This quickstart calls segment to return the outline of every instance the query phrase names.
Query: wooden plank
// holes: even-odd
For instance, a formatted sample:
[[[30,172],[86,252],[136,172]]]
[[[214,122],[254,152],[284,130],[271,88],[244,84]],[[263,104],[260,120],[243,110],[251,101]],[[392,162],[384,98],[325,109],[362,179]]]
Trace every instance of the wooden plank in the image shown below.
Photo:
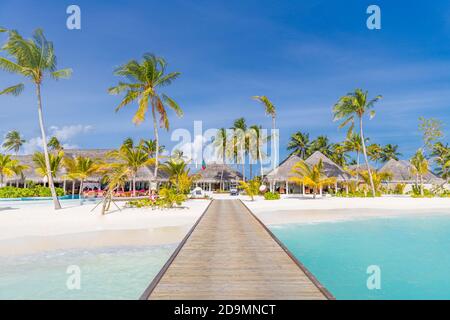
[[[140,298],[143,299],[328,299],[334,298],[301,263],[295,258],[245,205],[239,200],[213,200],[163,268]]]

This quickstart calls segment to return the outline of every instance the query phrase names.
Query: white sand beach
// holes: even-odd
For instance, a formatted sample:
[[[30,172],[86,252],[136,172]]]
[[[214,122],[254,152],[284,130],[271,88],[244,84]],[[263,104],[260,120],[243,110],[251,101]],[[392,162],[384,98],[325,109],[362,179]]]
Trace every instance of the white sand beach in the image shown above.
[[[94,204],[77,205],[73,204],[59,211],[54,211],[50,203],[42,204],[10,204],[0,206],[0,255],[19,255],[51,250],[120,246],[128,246],[171,244],[179,242],[201,215],[209,204],[209,200],[190,200],[185,203],[183,208],[161,210],[126,208],[121,211],[114,210],[103,217],[98,209],[91,213]],[[417,199],[405,197],[357,198],[322,198],[314,199],[305,197],[287,196],[280,200],[267,201],[257,196],[253,202],[247,196],[238,196],[266,225],[293,223],[308,223],[333,222],[354,219],[363,219],[381,217],[392,217],[421,214],[450,214],[450,198]],[[214,198],[227,199],[237,199],[226,195],[214,195]]]
[[[260,197],[255,198],[255,201],[250,201],[248,197],[242,196],[244,202],[265,224],[269,225],[289,223],[306,223],[335,222],[345,220],[404,216],[421,214],[425,215],[434,214],[446,214],[450,215],[450,198],[418,198],[387,196],[379,198],[334,198],[328,197],[313,199],[308,197],[292,196],[287,196],[279,200],[267,201]]]
[[[122,211],[114,210],[106,215],[101,215],[99,208],[90,213],[95,204],[75,205],[67,206],[61,210],[54,211],[50,203],[28,204],[16,204],[0,205],[0,255],[16,255],[63,249],[134,245],[152,245],[176,243],[181,240],[207,207],[210,201],[206,200],[191,200],[184,203],[184,207],[171,209],[160,210],[129,208],[122,209]]]

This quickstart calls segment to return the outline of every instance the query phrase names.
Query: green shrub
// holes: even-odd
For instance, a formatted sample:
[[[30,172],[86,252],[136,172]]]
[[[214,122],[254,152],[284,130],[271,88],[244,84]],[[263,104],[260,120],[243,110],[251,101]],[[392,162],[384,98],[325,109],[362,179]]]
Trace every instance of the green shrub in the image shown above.
[[[127,206],[135,208],[146,208],[150,207],[155,208],[172,208],[176,205],[180,205],[187,199],[186,195],[178,193],[175,189],[165,187],[160,189],[159,193],[159,197],[155,202],[149,199],[145,199],[135,200],[127,202]]]
[[[278,200],[280,199],[280,195],[279,193],[267,192],[264,195],[264,199],[267,200]]]
[[[51,197],[51,193],[50,188],[37,185],[34,186],[29,188],[18,188],[9,186],[0,188],[0,198],[18,198],[39,197]],[[58,196],[63,196],[65,191],[61,188],[56,188],[56,192]]]

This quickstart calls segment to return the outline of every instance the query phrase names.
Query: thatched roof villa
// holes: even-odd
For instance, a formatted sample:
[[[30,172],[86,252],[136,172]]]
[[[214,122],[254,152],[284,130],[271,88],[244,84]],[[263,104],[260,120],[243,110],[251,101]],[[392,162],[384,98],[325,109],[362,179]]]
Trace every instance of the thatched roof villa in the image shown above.
[[[206,164],[206,168],[197,172],[200,178],[196,182],[198,186],[205,190],[213,191],[222,190],[228,190],[231,188],[236,186],[243,178],[242,174],[238,171],[230,166],[225,164],[215,163]]]
[[[402,184],[406,184],[405,192],[411,190],[412,186],[418,183],[418,178],[414,173],[413,175],[412,166],[410,162],[406,160],[398,160],[391,159],[382,167],[377,172],[388,172],[392,174],[392,179],[386,183],[389,187],[391,185]],[[445,180],[437,176],[430,171],[425,175],[423,177],[423,182],[426,188],[430,188],[434,185],[442,185],[447,184]]]
[[[24,179],[19,179],[16,177],[12,177],[5,179],[7,184],[13,185],[17,184],[24,185],[29,182],[40,184],[40,183],[47,184],[47,179],[36,173],[36,165],[32,159],[33,155],[18,155],[16,156],[12,156],[13,159],[17,159],[21,164],[25,165],[29,168],[24,171]],[[108,162],[113,162],[114,160],[108,157],[108,153],[112,151],[112,149],[64,149],[64,156],[76,158],[78,156],[88,157],[92,159],[99,159]],[[154,166],[148,166],[139,169],[136,179],[137,185],[137,189],[148,189],[149,187],[150,181],[154,181]],[[72,189],[72,182],[65,179],[66,171],[62,166],[61,169],[54,179],[56,186],[65,188],[66,189]],[[90,179],[84,183],[84,187],[89,188],[99,188],[101,184],[101,176],[99,175],[88,178]],[[158,178],[155,180],[160,183],[168,181],[168,174],[162,170],[158,170]],[[75,182],[74,188],[79,188],[79,182]]]
[[[292,171],[292,169],[296,163],[302,160],[299,156],[293,154],[281,162],[279,166],[267,174],[265,178],[270,186],[270,190],[288,194],[291,193],[300,193],[305,194],[308,190],[303,186],[299,186],[295,183],[289,182],[289,178],[296,176]],[[327,177],[334,177],[338,180],[334,188],[336,189],[345,182],[352,180],[352,177],[342,168],[320,152],[316,151],[308,158],[305,161],[309,166],[316,165],[321,159],[324,167],[324,172]]]

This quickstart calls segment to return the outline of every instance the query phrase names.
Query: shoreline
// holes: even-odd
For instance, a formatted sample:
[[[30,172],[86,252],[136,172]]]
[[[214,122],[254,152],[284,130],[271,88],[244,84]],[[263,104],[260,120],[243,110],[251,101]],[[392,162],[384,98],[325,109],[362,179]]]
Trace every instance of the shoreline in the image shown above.
[[[102,216],[98,210],[92,213],[90,211],[95,205],[70,206],[58,211],[54,211],[49,204],[9,206],[0,210],[0,256],[13,256],[67,249],[86,249],[105,247],[132,246],[140,246],[174,244],[180,242],[205,210],[210,200],[192,200],[184,203],[184,207],[169,209],[133,208],[121,208],[121,211],[116,210]]]
[[[267,201],[260,198],[252,202],[247,199],[243,200],[244,202],[265,225],[270,226],[288,224],[303,224],[337,222],[376,218],[392,218],[413,216],[434,215],[450,215],[450,198],[443,198],[423,199],[400,197],[362,198],[327,198],[317,199],[296,197],[296,196],[284,198],[280,200]]]

